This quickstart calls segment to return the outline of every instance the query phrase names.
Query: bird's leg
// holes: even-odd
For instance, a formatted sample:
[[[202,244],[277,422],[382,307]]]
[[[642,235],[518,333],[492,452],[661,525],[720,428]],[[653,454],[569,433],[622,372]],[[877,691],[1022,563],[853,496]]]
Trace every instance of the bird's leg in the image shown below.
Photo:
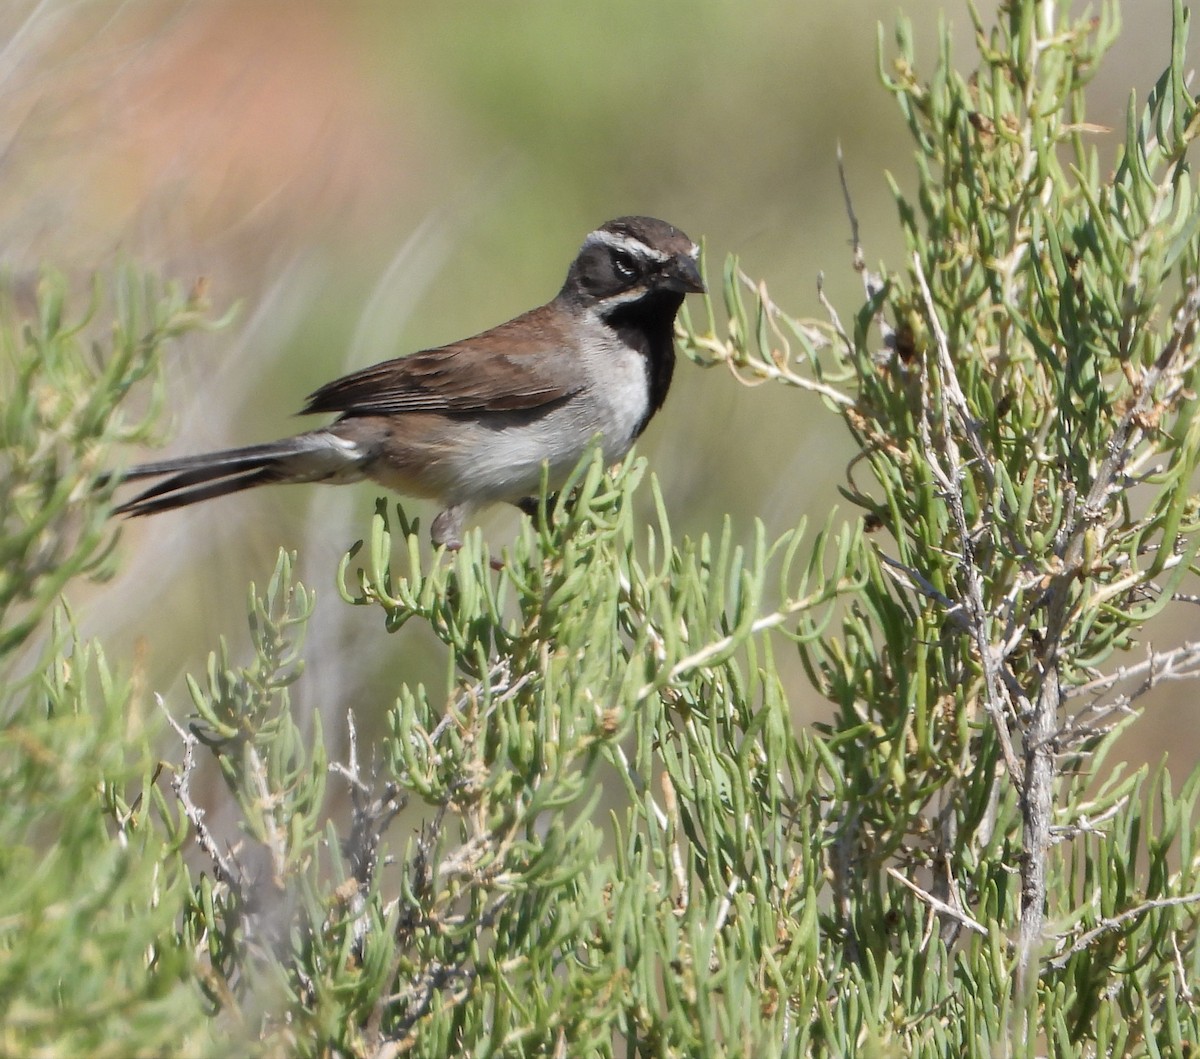
[[[526,515],[536,522],[540,507],[540,498],[536,496],[529,496],[514,502],[516,506]],[[550,494],[546,499],[546,509],[548,514],[552,513],[554,505],[557,501],[559,494],[555,492]]]
[[[445,509],[437,515],[432,524],[431,531],[431,541],[436,546],[444,546],[451,551],[458,551],[462,546],[461,537],[466,510],[464,505],[455,505]]]
[[[450,552],[456,552],[462,548],[462,530],[467,508],[463,505],[455,505],[444,510],[434,519],[431,529],[431,540],[435,547],[441,546]],[[504,564],[500,559],[493,558],[488,561],[492,569],[498,571],[503,570]]]

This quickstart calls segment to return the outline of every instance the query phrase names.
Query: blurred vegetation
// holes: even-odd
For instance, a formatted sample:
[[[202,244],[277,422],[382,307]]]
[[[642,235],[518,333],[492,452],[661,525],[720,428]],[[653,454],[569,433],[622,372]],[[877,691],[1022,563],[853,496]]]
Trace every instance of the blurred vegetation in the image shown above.
[[[23,319],[8,303],[0,327],[0,371],[5,403],[0,425],[0,551],[4,556],[0,599],[0,1050],[4,1055],[120,1056],[191,1052],[205,1034],[203,1006],[193,980],[193,957],[178,934],[179,910],[189,897],[189,880],[181,858],[187,826],[149,819],[149,804],[162,802],[153,747],[162,726],[140,715],[128,674],[111,669],[100,646],[79,639],[61,591],[84,578],[106,578],[115,566],[115,531],[107,513],[114,483],[96,484],[116,446],[148,438],[160,408],[161,343],[204,324],[206,310],[198,292],[162,291],[127,270],[103,301],[98,287],[89,313],[75,317],[61,276],[47,275],[37,289],[37,314]],[[116,319],[106,340],[91,340],[93,317],[113,307]],[[134,390],[154,395],[142,410],[131,398]]]
[[[906,132],[877,97],[875,23],[894,19],[893,0],[844,0],[836,5],[608,2],[602,8],[473,0],[453,5],[358,2],[297,6],[284,0],[66,4],[59,0],[16,0],[0,9],[4,181],[0,183],[0,254],[21,280],[50,260],[81,285],[117,251],[132,253],[165,275],[210,277],[215,304],[246,306],[233,330],[173,345],[166,381],[172,454],[271,439],[293,430],[304,394],[348,369],[474,332],[544,300],[557,288],[578,240],[601,220],[630,211],[661,215],[707,243],[714,261],[735,247],[750,274],[769,277],[793,312],[817,313],[816,276],[838,306],[856,297],[834,154],[841,143],[866,243],[875,259],[894,261],[904,248],[882,173],[888,169],[910,194],[915,186]],[[373,506],[369,487],[334,495],[286,489],[129,528],[132,557],[102,596],[77,592],[77,613],[84,632],[104,631],[114,651],[145,650],[152,685],[178,692],[186,670],[201,665],[214,632],[240,621],[240,594],[210,591],[205,567],[218,563],[235,582],[259,577],[280,544],[297,551],[300,576],[318,587]],[[677,529],[699,534],[727,512],[757,513],[776,534],[805,516],[823,521],[854,451],[849,436],[820,414],[816,403],[769,387],[749,398],[711,373],[680,370],[671,400],[638,446],[657,470]],[[1103,165],[1115,159],[1129,87],[1148,88],[1168,56],[1170,4],[1138,0],[1089,94]],[[1133,760],[1156,760],[1163,751],[1200,759],[1187,696],[1166,686],[1156,692],[1164,727],[1141,725],[1122,750]],[[378,698],[405,676],[440,679],[432,643],[416,634],[363,662],[352,678],[355,692]],[[370,621],[322,592],[309,649],[314,663],[369,634]],[[793,658],[779,659],[798,724],[830,716]],[[306,710],[325,710],[326,730],[338,731],[337,696],[316,676],[297,692]],[[918,54],[936,50],[938,4],[911,11]],[[945,20],[964,62],[974,36],[965,5],[946,5]],[[484,522],[489,540],[508,540],[518,520],[498,510]],[[1163,643],[1187,634],[1164,615],[1154,634]],[[174,621],[145,621],[147,590]],[[749,519],[733,529],[747,544]]]
[[[846,509],[778,528],[739,512],[681,532],[668,488],[635,456],[613,471],[585,461],[570,488],[509,534],[499,572],[478,529],[458,555],[430,555],[408,505],[384,500],[338,568],[339,607],[361,618],[352,643],[303,650],[326,631],[286,549],[249,603],[250,651],[222,641],[184,691],[165,693],[140,655],[111,667],[59,597],[111,572],[117,556],[107,515],[119,447],[148,438],[163,397],[162,352],[209,325],[202,288],[186,295],[122,272],[77,320],[68,282],[50,273],[3,318],[3,593],[0,600],[0,1047],[6,1054],[932,1055],[1183,1054],[1200,1033],[1197,848],[1200,774],[1110,766],[1117,737],[1141,725],[1150,690],[1200,673],[1200,643],[1152,647],[1148,622],[1195,606],[1200,523],[1195,493],[1200,223],[1187,155],[1200,115],[1186,84],[1186,16],[1175,3],[1168,66],[1145,99],[1132,98],[1116,164],[1103,159],[1084,95],[1120,31],[1115,5],[1080,20],[1032,1],[971,14],[978,67],[960,72],[946,32],[927,73],[906,20],[879,53],[884,84],[899,104],[917,165],[893,186],[900,234],[888,268],[869,266],[860,238],[873,234],[848,201],[858,295],[824,287],[812,318],[781,308],[782,283],[733,256],[712,284],[720,303],[681,320],[681,349],[847,437]],[[207,585],[236,583],[237,573],[187,556],[182,537],[168,549],[132,549],[144,622],[176,621],[156,576],[185,561]],[[398,640],[427,652],[434,680],[409,670],[386,697],[364,693],[354,670]],[[496,137],[520,139],[572,112],[538,92]],[[831,707],[828,724],[797,727],[788,658]],[[583,50],[609,55],[627,40],[597,19],[557,57],[566,73]],[[676,27],[661,8],[626,60],[643,70]],[[498,49],[475,54],[463,92],[485,93]],[[728,37],[728,62],[749,39],[736,17],[700,8]],[[518,51],[523,36],[495,16],[470,29]],[[235,359],[238,389],[271,385],[246,358]],[[768,449],[777,491],[799,491],[780,469],[778,437]],[[698,78],[681,81],[673,107],[708,90]],[[457,14],[426,15],[449,34],[468,32]],[[610,98],[636,107],[638,82],[623,81]]]

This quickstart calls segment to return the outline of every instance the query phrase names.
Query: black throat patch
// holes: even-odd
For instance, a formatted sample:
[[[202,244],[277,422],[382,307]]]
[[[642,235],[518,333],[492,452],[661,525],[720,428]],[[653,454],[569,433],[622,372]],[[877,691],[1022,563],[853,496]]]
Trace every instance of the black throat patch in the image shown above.
[[[622,342],[639,353],[643,358],[648,384],[648,402],[646,414],[636,428],[634,437],[640,436],[651,418],[664,403],[672,380],[675,362],[674,337],[674,320],[685,296],[674,291],[660,290],[648,294],[642,298],[613,308],[605,317],[605,321],[616,333]]]

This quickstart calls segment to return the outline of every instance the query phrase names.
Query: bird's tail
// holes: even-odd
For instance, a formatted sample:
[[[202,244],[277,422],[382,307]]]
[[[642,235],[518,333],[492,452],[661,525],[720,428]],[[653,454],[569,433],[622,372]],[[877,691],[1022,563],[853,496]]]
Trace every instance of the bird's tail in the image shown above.
[[[141,493],[114,509],[114,513],[132,517],[149,515],[266,484],[333,480],[347,482],[360,479],[361,457],[355,445],[324,431],[316,431],[271,443],[137,465],[125,472],[123,480],[162,478]]]

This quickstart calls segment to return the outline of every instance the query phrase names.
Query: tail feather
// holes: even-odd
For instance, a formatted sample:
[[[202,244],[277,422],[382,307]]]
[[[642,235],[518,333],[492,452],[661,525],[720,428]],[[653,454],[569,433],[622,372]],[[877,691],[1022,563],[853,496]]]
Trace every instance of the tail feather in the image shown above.
[[[123,480],[129,480],[192,471],[211,471],[210,477],[240,469],[261,467],[267,462],[305,451],[307,446],[300,443],[308,436],[301,435],[275,442],[191,456],[180,457],[136,465],[124,471]]]
[[[317,481],[330,478],[351,479],[358,459],[356,451],[327,434],[315,432],[267,444],[148,463],[132,467],[124,475],[126,481],[156,477],[163,478],[115,509],[113,513],[132,517],[149,515],[265,484],[298,481]]]
[[[270,470],[264,469],[222,478],[199,485],[188,486],[181,475],[162,482],[115,509],[114,513],[132,517],[146,516],[178,508],[211,498],[229,494],[278,480]]]

